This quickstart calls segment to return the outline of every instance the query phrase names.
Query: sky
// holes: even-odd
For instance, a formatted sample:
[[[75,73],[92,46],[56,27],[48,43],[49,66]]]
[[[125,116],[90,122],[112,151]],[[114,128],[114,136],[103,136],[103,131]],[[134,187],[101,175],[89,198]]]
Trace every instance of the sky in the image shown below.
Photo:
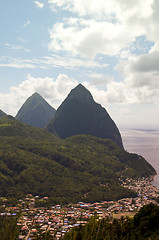
[[[36,91],[43,97],[56,109],[57,109],[67,96],[71,89],[81,83],[92,93],[94,100],[102,105],[108,112],[119,128],[127,127],[134,128],[159,129],[159,32],[158,28],[159,24],[159,0],[136,0],[132,1],[124,0],[42,0],[38,1],[28,0],[6,0],[1,2],[0,17],[0,109],[8,114],[15,116],[19,109],[27,98],[31,96]]]

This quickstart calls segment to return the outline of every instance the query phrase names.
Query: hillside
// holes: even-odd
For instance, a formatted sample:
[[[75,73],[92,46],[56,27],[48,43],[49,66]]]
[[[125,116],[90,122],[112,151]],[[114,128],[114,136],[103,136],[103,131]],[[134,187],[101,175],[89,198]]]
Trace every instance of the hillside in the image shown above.
[[[57,110],[54,118],[49,124],[47,128],[51,132],[63,139],[67,138],[74,135],[88,134],[97,137],[105,139],[110,139],[114,141],[118,146],[123,147],[121,136],[119,131],[116,125],[107,112],[101,105],[96,103],[93,98],[91,94],[83,85],[79,84],[77,87],[72,90],[68,96]]]
[[[117,199],[123,197],[133,196],[134,193],[120,186],[118,177],[125,176],[137,177],[148,176],[155,174],[155,170],[141,157],[135,154],[129,154],[110,140],[106,140],[86,135],[75,136],[62,140],[43,129],[32,127],[22,123],[10,116],[0,117],[0,196],[17,197],[23,197],[28,193],[32,193],[33,195],[48,196],[52,197],[52,201],[57,202],[73,202],[80,201],[91,202],[112,199]]]
[[[34,93],[32,96],[27,99],[18,112],[16,116],[16,119],[31,126],[39,127],[44,129],[53,118],[55,114],[56,110],[51,106],[47,103],[45,99],[37,93]]]

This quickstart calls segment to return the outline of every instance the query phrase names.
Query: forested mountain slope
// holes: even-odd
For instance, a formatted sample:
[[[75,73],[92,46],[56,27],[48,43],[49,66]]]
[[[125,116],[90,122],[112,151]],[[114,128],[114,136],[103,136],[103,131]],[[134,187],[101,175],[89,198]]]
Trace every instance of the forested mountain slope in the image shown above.
[[[156,173],[150,164],[146,162],[143,158],[135,154],[129,154],[110,140],[106,140],[86,135],[75,136],[62,140],[43,129],[32,127],[22,123],[10,116],[0,117],[0,196],[7,196],[22,197],[29,193],[42,196],[50,196],[54,202],[73,202],[80,201],[91,202],[112,199],[117,199],[123,197],[134,196],[134,193],[120,186],[118,178],[122,176],[136,177],[149,176]]]

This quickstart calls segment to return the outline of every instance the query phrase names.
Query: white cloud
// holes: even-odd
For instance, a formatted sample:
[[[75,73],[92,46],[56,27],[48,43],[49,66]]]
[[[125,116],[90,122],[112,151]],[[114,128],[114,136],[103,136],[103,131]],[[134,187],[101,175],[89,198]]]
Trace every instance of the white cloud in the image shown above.
[[[42,9],[44,7],[44,3],[42,3],[38,1],[34,1],[34,2],[36,5],[36,7]]]
[[[114,11],[117,12],[117,8],[118,6],[114,1],[110,1],[100,0],[98,2],[94,0],[86,0],[88,1],[80,0],[73,0],[75,1],[69,0],[60,0],[62,1],[54,0],[48,0],[49,4],[55,8],[61,8],[64,10],[66,10],[77,14],[80,16],[92,16],[95,18],[107,17],[107,19],[110,18],[112,19],[114,12]]]
[[[119,57],[119,62],[115,68],[115,70],[120,72],[124,78],[122,82],[115,81],[113,77],[109,76],[101,76],[94,75],[90,72],[89,76],[92,80],[91,83],[86,84],[95,94],[102,103],[104,98],[108,104],[112,103],[129,104],[159,103],[159,82],[158,78],[159,64],[159,45],[157,42],[159,38],[159,31],[156,31],[159,21],[159,4],[158,0],[138,0],[134,1],[120,0],[98,0],[100,1],[92,0],[84,1],[86,0],[60,0],[49,0],[49,5],[58,11],[61,9],[72,13],[74,17],[68,17],[55,24],[50,31],[50,42],[48,46],[50,51],[61,52],[65,51],[74,56],[81,56],[89,59],[93,59],[99,54]],[[100,86],[107,82],[106,90],[96,91],[93,86]],[[154,47],[149,52],[150,46],[155,43]]]
[[[4,57],[0,57],[0,67],[1,67],[5,68],[3,67],[17,68],[21,69],[22,68],[29,68],[33,69],[37,68],[37,61],[33,60],[24,59],[20,58],[14,58]],[[43,66],[38,66],[39,68],[43,68]]]
[[[16,45],[7,43],[3,44],[5,45],[5,47],[11,50],[24,50],[26,52],[30,52],[30,50],[25,48],[21,45]]]
[[[17,45],[6,43],[5,42],[4,46],[9,49],[12,50],[22,50],[26,52],[30,52],[30,50],[26,48],[25,48],[21,45]]]
[[[132,127],[148,128],[155,127],[159,127],[158,121],[159,117],[158,105],[154,103],[159,96],[152,99],[149,93],[147,95],[149,102],[146,102],[145,99],[146,92],[144,92],[144,89],[130,89],[126,83],[111,82],[107,87],[107,90],[100,90],[96,87],[87,82],[83,82],[83,84],[92,94],[96,102],[101,104],[108,112],[119,128]]]
[[[112,20],[113,19],[117,21],[120,20],[133,17],[136,13],[140,13],[141,14],[137,17],[140,18],[146,18],[152,14],[154,8],[156,8],[157,4],[157,0],[145,0],[144,2],[141,0],[132,1],[122,0],[98,0],[98,2],[95,0],[72,0],[48,0],[49,4],[54,7],[61,8],[70,12],[78,14],[80,16],[91,16],[94,18],[108,19]]]
[[[157,0],[144,0],[146,1],[138,0],[133,2],[124,0],[98,0],[100,1],[92,0],[84,1],[86,0],[60,0],[49,0],[50,6],[57,9],[61,8],[66,11],[76,14],[76,18],[72,18],[62,19],[61,22],[55,24],[50,31],[50,38],[49,49],[52,51],[66,51],[74,55],[81,55],[89,58],[93,58],[99,53],[110,55],[117,55],[122,52],[125,58],[126,49],[135,41],[135,39],[140,36],[145,36],[146,40],[155,42],[159,37],[159,32],[156,30],[158,25],[159,19],[158,15],[159,5]]]
[[[42,96],[55,108],[57,108],[66,97],[72,88],[74,88],[78,83],[76,80],[72,79],[67,76],[63,74],[60,74],[56,79],[48,78],[49,77],[43,78],[35,78],[30,75],[28,75],[25,81],[24,81],[16,87],[11,87],[10,92],[7,94],[0,94],[0,108],[8,114],[15,115],[21,106],[27,98],[31,96],[34,92],[37,92]]]
[[[91,72],[93,73],[88,74],[88,76],[91,80],[91,84],[97,86],[101,86],[106,88],[106,86],[109,82],[114,81],[114,77],[109,75],[101,74],[95,72]]]
[[[103,90],[99,89],[94,85],[87,82],[83,82],[83,84],[92,94],[96,102],[101,104],[106,109],[117,125],[122,126],[136,126],[142,126],[143,123],[151,125],[158,124],[158,119],[159,115],[157,112],[158,106],[153,105],[149,104],[135,104],[135,100],[137,92],[136,91],[132,92],[128,89],[126,83],[109,82],[107,90]],[[11,87],[9,94],[0,94],[0,109],[8,114],[15,115],[20,108],[24,101],[35,92],[37,92],[47,100],[53,107],[57,109],[65,98],[66,98],[71,89],[78,85],[78,81],[67,76],[68,75],[61,74],[55,79],[47,77],[43,78],[36,78],[28,75],[25,81],[24,81],[16,87]],[[131,101],[131,106],[128,101],[130,97]],[[122,104],[118,104],[121,99]],[[146,123],[145,119],[149,120]],[[132,96],[129,95],[134,95],[134,99]]]
[[[148,54],[144,54],[139,56],[131,56],[125,61],[120,61],[118,65],[116,66],[116,70],[120,71],[123,76],[124,81],[120,83],[116,82],[110,82],[107,87],[107,99],[113,98],[115,102],[118,102],[120,98],[122,103],[126,102],[131,104],[136,103],[140,103],[144,104],[148,103],[155,104],[159,104],[159,63],[158,65],[159,59],[159,53],[158,42],[149,52]],[[119,98],[116,92],[121,93]]]
[[[65,56],[60,56],[53,54],[53,55],[40,58],[32,59],[15,58],[9,57],[0,57],[0,67],[4,67],[21,68],[32,68],[30,69],[40,68],[44,69],[55,68],[63,67],[67,69],[71,69],[83,67],[86,68],[99,68],[99,69],[108,67],[108,64],[104,63],[100,63],[94,60],[90,60],[86,59],[76,58]],[[16,47],[16,49],[23,49],[23,47],[21,48]]]
[[[23,46],[19,45],[14,45],[7,43],[3,44],[6,45],[4,46],[12,50],[19,50],[23,49]]]
[[[100,63],[94,60],[91,60],[80,58],[65,56],[61,56],[53,54],[53,55],[45,57],[44,58],[40,60],[40,62],[45,64],[51,67],[64,67],[68,69],[79,68],[79,67],[90,68],[107,68],[108,66],[108,64],[104,63]]]
[[[135,3],[124,1],[110,0],[112,1],[106,0],[98,0],[98,2],[95,0],[86,0],[88,1],[82,0],[73,0],[75,1],[69,0],[60,0],[62,1],[56,0],[49,0],[50,5],[56,7],[61,8],[64,10],[70,11],[71,12],[76,13],[80,16],[92,16],[95,18],[101,18],[110,19],[114,18],[115,19],[119,16],[122,10],[126,10],[124,11],[131,9],[131,11],[134,7],[139,6],[139,2],[142,2],[137,0]]]
[[[71,53],[73,55],[80,55],[89,58],[93,58],[99,53],[109,55],[111,56],[116,55],[120,52],[120,50],[128,45],[131,38],[132,42],[135,38],[135,33],[129,31],[129,29],[124,26],[119,25],[108,22],[98,22],[94,20],[72,19],[65,20],[65,23],[56,23],[50,31],[50,38],[51,40],[49,44],[49,50],[54,51],[62,51],[64,50]]]
[[[128,104],[155,104],[157,107],[159,103],[159,43],[157,42],[150,50],[147,54],[129,56],[127,60],[120,60],[120,61],[115,68],[117,72],[118,70],[122,74],[123,80],[119,82],[109,76],[105,89],[105,90],[98,91],[91,85],[98,86],[98,80],[99,82],[99,86],[104,83],[104,76],[100,78],[98,75],[89,83],[85,83],[88,88],[93,92],[95,97],[99,102],[104,104],[105,101],[108,104],[119,104],[123,105]],[[105,78],[106,81],[106,75]]]
[[[30,26],[31,21],[29,20],[26,22],[25,22],[23,26],[24,26],[24,28],[28,26],[29,24]]]
[[[159,72],[159,49],[156,49],[158,44],[157,42],[154,47],[150,50],[148,54],[141,55],[137,57],[136,56],[131,58],[131,69],[135,71],[134,72],[152,72]]]
[[[89,59],[93,59],[99,54],[119,57],[119,62],[115,68],[115,70],[120,72],[123,78],[122,82],[115,81],[114,77],[108,76],[103,76],[93,75],[91,72],[89,75],[92,79],[91,83],[85,84],[95,92],[95,96],[102,102],[104,98],[106,102],[110,104],[112,103],[131,104],[159,103],[159,63],[159,46],[158,42],[159,36],[158,26],[159,20],[159,4],[158,0],[138,0],[134,1],[120,0],[98,0],[100,1],[92,0],[84,1],[86,0],[60,0],[48,0],[49,3],[54,9],[72,12],[74,17],[68,17],[55,24],[50,31],[50,36],[49,51],[65,51],[74,56],[81,56]],[[102,90],[96,94],[97,92],[93,86],[100,86],[107,82],[106,90]],[[155,45],[150,49],[153,44]]]
[[[126,81],[130,86],[135,88],[140,87],[147,87],[157,89],[155,88],[159,86],[159,77],[158,79],[159,71],[159,51],[157,48],[157,43],[149,52],[148,54],[144,54],[139,56],[133,56],[129,57],[128,61],[121,61],[116,67],[116,69],[120,71],[123,75],[125,79],[125,83]]]

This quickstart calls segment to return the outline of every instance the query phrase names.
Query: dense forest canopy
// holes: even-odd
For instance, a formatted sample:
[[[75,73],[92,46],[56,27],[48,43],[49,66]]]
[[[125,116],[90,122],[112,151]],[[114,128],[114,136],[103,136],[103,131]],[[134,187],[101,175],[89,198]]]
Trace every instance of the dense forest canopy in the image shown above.
[[[18,198],[23,197],[30,192],[34,195],[47,196],[51,197],[53,202],[65,203],[81,201],[90,202],[106,200],[113,200],[125,197],[135,196],[135,193],[125,188],[120,185],[119,178],[123,177],[147,177],[156,173],[152,166],[141,157],[136,154],[131,154],[125,151],[110,140],[97,138],[87,135],[73,136],[63,141],[46,130],[29,126],[20,122],[9,116],[0,117],[0,196],[14,197]]]
[[[0,215],[0,239],[3,240],[16,240],[18,237],[20,228],[19,230],[19,227],[17,225],[17,216],[10,216],[4,215]]]

